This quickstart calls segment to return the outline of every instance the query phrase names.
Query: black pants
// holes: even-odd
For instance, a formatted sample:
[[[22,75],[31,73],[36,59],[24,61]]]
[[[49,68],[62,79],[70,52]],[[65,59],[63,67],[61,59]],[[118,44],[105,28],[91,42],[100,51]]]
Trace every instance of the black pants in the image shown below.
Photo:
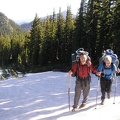
[[[108,80],[104,77],[101,77],[100,83],[101,87],[101,92],[102,94],[101,99],[105,99],[105,92],[110,93],[111,91],[112,80]]]
[[[79,103],[80,96],[83,90],[83,99],[82,103],[86,103],[86,101],[87,101],[90,88],[90,77],[88,77],[85,79],[77,78],[76,83],[75,90],[74,103],[73,107],[76,108],[78,105],[78,101]]]

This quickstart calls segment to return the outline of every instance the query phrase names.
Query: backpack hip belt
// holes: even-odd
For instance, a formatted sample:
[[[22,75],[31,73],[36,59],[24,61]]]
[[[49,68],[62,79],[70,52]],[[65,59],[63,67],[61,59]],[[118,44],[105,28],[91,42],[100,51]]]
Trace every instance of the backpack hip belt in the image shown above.
[[[102,77],[110,76],[112,74],[106,74],[102,73],[101,76]]]
[[[87,77],[83,77],[77,76],[77,79],[78,81],[81,80],[89,79],[90,78],[89,74]]]

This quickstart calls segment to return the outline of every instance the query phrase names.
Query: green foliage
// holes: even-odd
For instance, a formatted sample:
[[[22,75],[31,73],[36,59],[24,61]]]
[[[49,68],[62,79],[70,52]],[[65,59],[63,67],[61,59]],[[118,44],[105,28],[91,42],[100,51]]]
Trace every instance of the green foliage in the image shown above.
[[[29,64],[34,65],[38,65],[39,64],[39,60],[40,54],[39,56],[40,50],[40,48],[43,37],[43,32],[42,25],[39,18],[38,18],[36,14],[34,21],[33,20],[33,24],[30,32],[30,39],[28,47],[29,46],[28,50],[29,48]]]
[[[81,0],[80,7],[76,16],[76,18],[72,18],[71,8],[68,5],[67,10],[66,18],[64,18],[61,12],[61,8],[60,7],[59,12],[56,16],[55,11],[53,11],[53,15],[49,16],[43,21],[36,14],[32,23],[31,30],[26,33],[17,33],[21,31],[21,28],[17,28],[12,31],[10,35],[3,35],[6,29],[2,30],[3,31],[0,37],[0,62],[1,66],[6,66],[13,65],[14,69],[13,74],[17,77],[14,71],[18,68],[25,73],[26,70],[33,72],[49,70],[56,69],[61,70],[66,69],[68,70],[71,65],[71,54],[81,47],[88,51],[92,60],[95,65],[98,64],[98,60],[101,55],[102,51],[109,48],[113,49],[118,56],[120,56],[120,48],[119,50],[120,42],[120,5],[120,1],[114,0],[88,0],[88,2],[85,0]],[[9,30],[16,26],[15,23],[9,20],[11,27],[9,27]],[[4,20],[1,18],[0,16],[0,20]],[[1,26],[0,30],[1,30],[3,26]]]
[[[65,26],[64,31],[65,33],[64,34],[63,49],[63,56],[62,54],[63,58],[62,58],[64,62],[68,62],[71,60],[67,58],[71,58],[72,49],[73,37],[74,25],[74,21],[72,17],[71,8],[69,7],[67,7],[67,12]]]
[[[11,75],[16,77],[17,79],[18,75],[17,72],[13,69],[11,69]]]

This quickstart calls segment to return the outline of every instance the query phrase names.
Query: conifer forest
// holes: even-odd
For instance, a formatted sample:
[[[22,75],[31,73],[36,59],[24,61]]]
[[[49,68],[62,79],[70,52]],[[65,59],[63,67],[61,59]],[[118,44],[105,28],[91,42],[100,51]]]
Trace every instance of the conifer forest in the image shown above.
[[[49,70],[52,66],[56,66],[56,69],[68,67],[71,67],[71,56],[76,50],[80,48],[84,48],[84,50],[88,51],[94,65],[97,65],[101,56],[103,51],[107,49],[112,49],[120,58],[120,0],[81,0],[79,9],[76,18],[72,17],[71,7],[68,5],[67,10],[66,18],[64,18],[62,14],[60,8],[58,15],[54,10],[52,15],[43,20],[36,14],[31,27],[30,31],[19,34],[14,31],[11,35],[0,35],[0,66],[4,68],[12,66],[16,69],[20,69],[23,70],[27,69],[31,70],[37,68],[36,72],[46,66],[46,70]],[[50,66],[48,69],[47,66]]]

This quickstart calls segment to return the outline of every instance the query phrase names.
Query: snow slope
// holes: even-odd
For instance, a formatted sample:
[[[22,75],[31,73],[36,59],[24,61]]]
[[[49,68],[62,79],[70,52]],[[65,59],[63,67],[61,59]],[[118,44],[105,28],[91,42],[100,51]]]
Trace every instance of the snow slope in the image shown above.
[[[19,78],[11,78],[3,81],[2,79],[0,82],[0,120],[75,120],[90,120],[88,119],[97,120],[120,120],[120,77],[117,77],[117,79],[116,96],[114,100],[115,85],[115,81],[113,82],[112,87],[112,96],[110,100],[106,98],[105,103],[105,105],[100,105],[100,98],[101,94],[100,91],[100,87],[98,87],[98,79],[95,75],[91,75],[92,79],[90,92],[88,101],[86,107],[77,112],[73,112],[69,111],[68,106],[68,85],[69,77],[68,73],[64,72],[59,72],[47,71],[49,72],[35,73],[30,73],[25,76],[27,77]],[[72,77],[70,93],[70,98],[71,109],[72,109],[74,94],[75,79],[76,78]],[[96,104],[96,100],[97,88],[99,88],[98,91],[98,97],[97,106]],[[81,95],[80,103],[80,105],[82,100],[82,96]]]

